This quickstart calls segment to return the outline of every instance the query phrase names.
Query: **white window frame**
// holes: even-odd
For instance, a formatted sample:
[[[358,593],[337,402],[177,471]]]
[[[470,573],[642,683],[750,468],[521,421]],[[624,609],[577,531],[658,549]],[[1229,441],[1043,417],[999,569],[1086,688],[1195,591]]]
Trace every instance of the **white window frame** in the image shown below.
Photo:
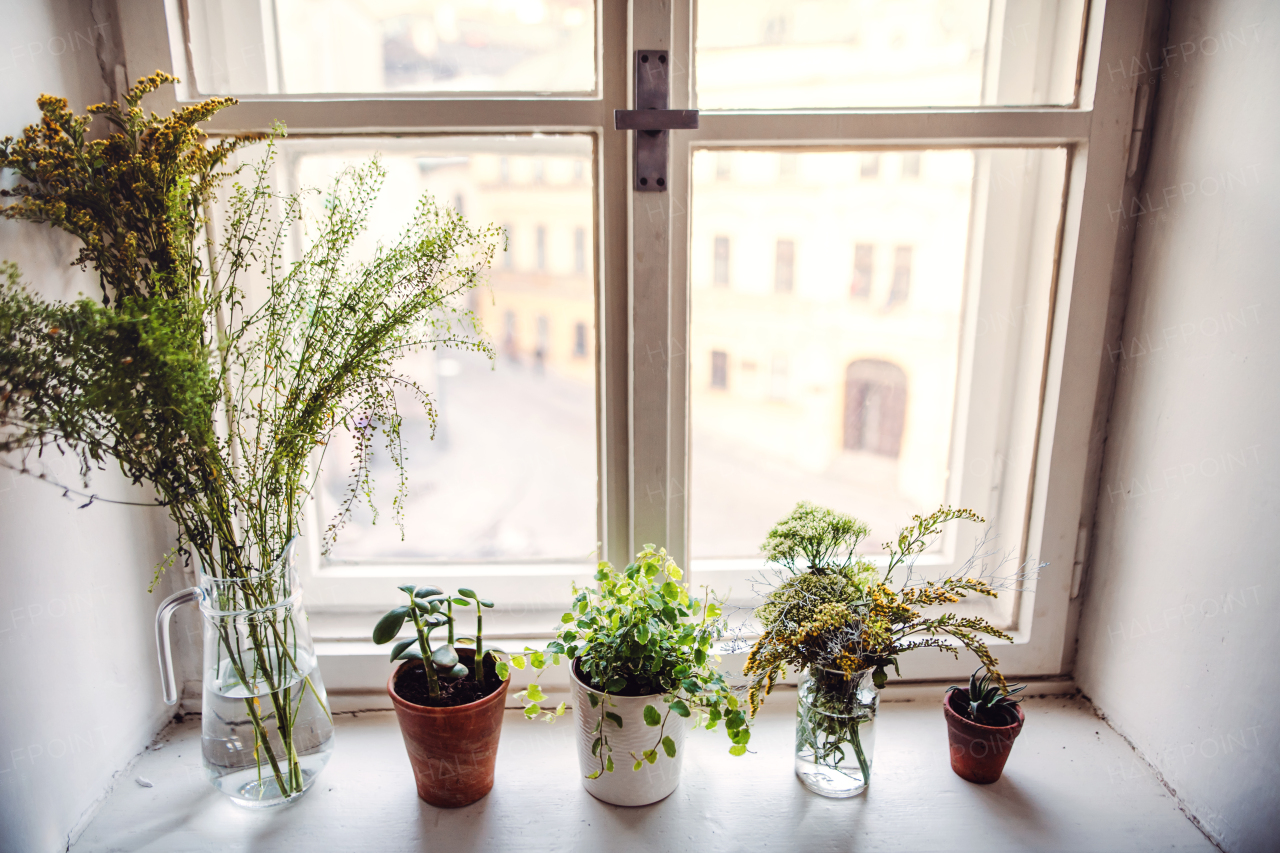
[[[1014,646],[998,649],[1004,672],[1019,676],[1057,676],[1069,672],[1074,642],[1072,583],[1079,532],[1093,521],[1081,515],[1097,495],[1090,442],[1100,378],[1121,224],[1109,213],[1125,191],[1138,80],[1112,70],[1139,53],[1145,36],[1146,4],[1094,0],[1086,20],[1077,100],[1073,106],[916,109],[704,112],[697,131],[673,131],[667,193],[634,193],[630,187],[631,133],[613,130],[613,109],[631,107],[631,51],[638,47],[670,50],[673,70],[672,109],[693,107],[694,0],[603,0],[597,11],[597,92],[557,96],[450,93],[317,96],[248,96],[210,122],[214,133],[263,131],[280,119],[296,134],[580,133],[595,140],[598,459],[598,526],[602,557],[624,565],[640,543],[663,543],[682,564],[688,552],[689,390],[689,208],[691,151],[703,147],[837,148],[1067,146],[1068,173],[1023,556],[1046,564],[1034,589],[1020,596]],[[189,80],[182,27],[180,0],[134,0],[119,5],[130,80],[159,69]],[[349,572],[317,571],[313,554],[307,592],[316,619],[330,612],[358,616],[361,639],[386,586],[422,576],[421,568],[353,567]],[[501,583],[502,595],[545,592],[547,577],[583,578],[591,569],[580,564],[485,565],[431,574],[444,585]],[[354,621],[327,638],[352,640],[339,653],[319,629],[327,680],[338,690],[376,688],[385,671],[365,664],[384,655],[358,639]],[[903,674],[916,679],[957,679],[969,665],[944,655],[916,655]],[[200,100],[188,86],[154,95],[157,111]],[[516,636],[537,636],[521,627]]]

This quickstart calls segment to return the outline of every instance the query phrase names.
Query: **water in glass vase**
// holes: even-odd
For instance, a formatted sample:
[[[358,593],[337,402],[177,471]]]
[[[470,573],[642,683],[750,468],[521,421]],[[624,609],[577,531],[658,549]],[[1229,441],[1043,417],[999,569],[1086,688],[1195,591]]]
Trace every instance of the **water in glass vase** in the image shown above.
[[[239,805],[260,809],[283,804],[303,795],[330,758],[334,742],[333,729],[319,668],[314,666],[306,673],[293,672],[289,684],[274,691],[264,690],[255,696],[240,683],[232,683],[221,692],[206,688],[203,701],[202,732],[203,764],[212,784]],[[217,685],[235,681],[225,677],[206,680]],[[259,732],[266,732],[267,744],[261,743]]]
[[[874,728],[879,694],[872,683],[869,670],[851,676],[824,670],[802,681],[800,686],[797,709],[795,772],[804,786],[815,793],[832,798],[854,797],[866,790],[869,782],[875,735]]]

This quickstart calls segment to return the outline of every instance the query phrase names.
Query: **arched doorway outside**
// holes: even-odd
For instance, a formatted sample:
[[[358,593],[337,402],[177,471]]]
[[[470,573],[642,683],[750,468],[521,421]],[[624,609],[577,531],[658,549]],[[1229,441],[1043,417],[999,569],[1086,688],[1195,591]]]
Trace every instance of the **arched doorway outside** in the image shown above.
[[[907,379],[903,369],[887,361],[867,359],[852,362],[846,369],[843,444],[845,450],[860,450],[895,458],[899,455],[904,427],[907,392]]]

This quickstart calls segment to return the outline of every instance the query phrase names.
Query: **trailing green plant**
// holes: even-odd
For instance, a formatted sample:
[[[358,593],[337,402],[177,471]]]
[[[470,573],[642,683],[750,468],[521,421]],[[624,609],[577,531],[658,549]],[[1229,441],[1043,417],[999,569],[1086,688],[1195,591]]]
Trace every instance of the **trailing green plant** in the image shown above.
[[[727,629],[720,602],[705,588],[703,600],[691,597],[679,566],[662,550],[648,544],[622,572],[601,561],[594,577],[598,588],[574,588],[575,597],[570,611],[563,614],[556,638],[543,653],[530,649],[509,658],[510,665],[523,670],[527,664],[538,671],[566,656],[586,684],[606,697],[589,694],[593,712],[597,712],[592,750],[601,763],[588,779],[615,770],[609,734],[625,725],[622,716],[612,711],[611,695],[654,696],[654,703],[644,706],[644,724],[656,729],[653,747],[631,755],[633,771],[658,760],[660,751],[673,758],[678,747],[665,731],[671,714],[690,719],[694,728],[714,729],[723,721],[732,755],[745,754],[751,731],[736,694],[716,667],[715,645]],[[537,704],[546,698],[536,681],[516,696],[525,702],[525,717],[550,719],[563,713],[563,705],[550,713]],[[508,670],[506,661],[498,665],[502,678]]]
[[[948,697],[954,691],[961,696],[961,702],[952,704],[952,708],[968,719],[980,725],[996,727],[1010,725],[1018,720],[1014,708],[1021,700],[1011,697],[1025,689],[1025,685],[1008,686],[999,682],[988,672],[979,677],[983,670],[980,666],[970,677],[968,689],[952,685],[945,690]]]
[[[178,527],[178,541],[168,560],[194,557],[208,577],[236,581],[227,609],[260,610],[278,598],[285,584],[274,566],[285,545],[300,533],[302,516],[331,437],[340,429],[355,436],[349,491],[324,537],[328,546],[355,504],[371,494],[370,462],[378,433],[400,476],[394,512],[399,523],[406,488],[396,391],[407,391],[436,423],[431,397],[395,368],[399,357],[422,348],[458,347],[493,355],[475,316],[462,305],[465,294],[482,282],[501,234],[498,228],[472,229],[459,215],[424,198],[402,232],[361,261],[351,256],[386,173],[376,161],[343,172],[309,209],[302,194],[280,195],[269,184],[278,127],[261,161],[220,171],[244,138],[206,146],[196,124],[234,101],[216,98],[161,118],[140,108],[142,96],[174,78],[159,74],[139,81],[118,104],[90,108],[117,128],[106,140],[87,141],[88,119],[70,115],[64,100],[42,95],[43,124],[0,144],[0,164],[20,175],[5,216],[52,224],[82,239],[79,261],[99,272],[104,300],[44,301],[23,288],[16,267],[6,265],[0,299],[0,463],[47,478],[32,465],[53,452],[78,458],[84,491],[58,484],[93,501],[89,474],[111,458],[133,482],[149,484]],[[289,727],[309,683],[293,688],[280,667],[306,674],[315,661],[296,659],[296,628],[286,607],[276,619],[253,620],[247,654],[227,635],[224,650],[245,684],[265,673],[269,713],[259,716],[255,699],[244,700],[253,722],[258,759],[269,763],[282,795],[303,788]],[[224,203],[224,227],[215,235],[206,214],[222,181],[238,177]],[[284,251],[295,235],[303,236],[300,258],[288,263]],[[274,719],[285,754],[278,756],[264,726]]]
[[[909,570],[901,584],[894,585],[894,573],[909,567],[946,522],[962,519],[981,523],[983,519],[971,510],[945,507],[902,528],[896,541],[884,544],[889,559],[883,571],[854,551],[867,532],[866,526],[847,515],[802,502],[773,531],[763,547],[767,555],[787,571],[754,613],[760,622],[760,635],[750,650],[743,674],[750,677],[749,703],[753,714],[787,668],[839,670],[848,676],[870,668],[877,688],[885,685],[888,665],[897,668],[899,654],[918,648],[934,648],[958,656],[960,646],[973,652],[998,681],[997,663],[981,636],[1012,641],[1009,636],[984,619],[951,614],[925,615],[921,608],[957,602],[971,592],[995,598],[999,592],[985,579],[958,576],[914,583]],[[796,563],[801,557],[811,562],[801,570]]]
[[[454,643],[474,643],[476,651],[475,662],[475,679],[480,685],[484,682],[483,608],[493,608],[493,601],[479,598],[473,590],[461,588],[456,596],[445,595],[439,587],[404,585],[397,587],[409,597],[409,603],[394,608],[380,618],[373,631],[372,639],[377,644],[385,644],[396,638],[407,619],[414,626],[414,636],[396,643],[391,652],[390,661],[415,660],[423,662],[430,697],[440,698],[440,677],[459,679],[468,677],[470,671],[460,660]],[[474,637],[455,640],[453,605],[469,606],[474,603],[477,609],[477,628]],[[447,627],[447,641],[433,649],[430,642],[430,633],[438,627]],[[497,660],[492,650],[490,656]]]

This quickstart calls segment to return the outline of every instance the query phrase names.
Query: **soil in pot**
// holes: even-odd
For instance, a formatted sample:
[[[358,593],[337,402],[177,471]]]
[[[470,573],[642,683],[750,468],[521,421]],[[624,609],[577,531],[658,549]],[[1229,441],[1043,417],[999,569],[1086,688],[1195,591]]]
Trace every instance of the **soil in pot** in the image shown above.
[[[988,726],[974,722],[964,714],[968,697],[966,691],[956,690],[949,693],[944,701],[944,713],[948,726],[951,765],[954,772],[963,779],[978,784],[990,784],[996,782],[1001,776],[1014,742],[1025,721],[1020,707],[1014,704],[1009,711],[1012,720],[1006,726]]]
[[[425,707],[443,708],[459,706],[476,702],[500,688],[502,683],[496,676],[491,658],[485,658],[483,684],[475,679],[475,667],[471,661],[463,659],[468,668],[469,677],[459,679],[438,678],[440,694],[437,698],[430,695],[429,684],[423,664],[418,662],[402,666],[396,673],[395,692],[407,702]]]

